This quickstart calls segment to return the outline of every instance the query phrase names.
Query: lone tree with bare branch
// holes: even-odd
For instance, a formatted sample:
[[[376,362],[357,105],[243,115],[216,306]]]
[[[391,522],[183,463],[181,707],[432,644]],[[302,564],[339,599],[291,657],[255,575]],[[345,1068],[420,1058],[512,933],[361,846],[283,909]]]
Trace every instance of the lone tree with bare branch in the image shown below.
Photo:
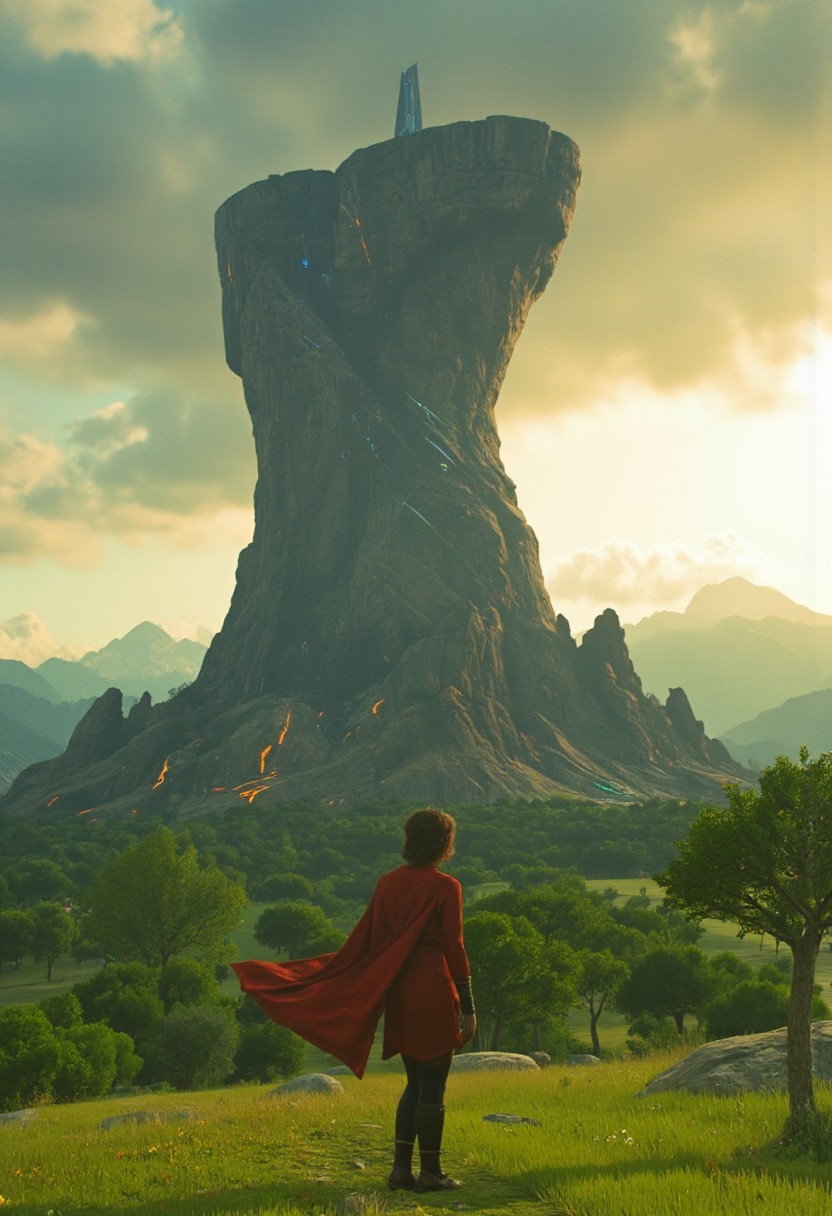
[[[698,918],[713,917],[739,924],[740,934],[765,933],[790,947],[794,960],[788,1013],[787,1048],[789,1115],[783,1139],[818,1147],[823,1125],[814,1100],[811,1049],[811,1019],[815,964],[823,936],[832,926],[832,752],[810,761],[807,748],[802,747],[799,764],[782,757],[760,774],[758,790],[727,785],[728,806],[705,808],[693,824],[686,840],[679,843],[679,854],[656,879],[666,892],[666,902]]]

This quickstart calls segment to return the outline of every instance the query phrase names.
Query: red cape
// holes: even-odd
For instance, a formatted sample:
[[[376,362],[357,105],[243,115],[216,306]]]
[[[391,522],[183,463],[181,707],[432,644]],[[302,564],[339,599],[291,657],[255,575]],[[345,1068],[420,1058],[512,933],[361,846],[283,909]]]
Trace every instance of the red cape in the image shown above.
[[[409,912],[407,923],[393,937],[389,922],[376,913],[375,895],[350,936],[338,952],[311,958],[278,963],[249,961],[231,964],[244,991],[248,992],[270,1019],[288,1028],[322,1050],[342,1061],[360,1078],[364,1072],[387,992],[402,968],[436,906],[437,885],[426,886]]]

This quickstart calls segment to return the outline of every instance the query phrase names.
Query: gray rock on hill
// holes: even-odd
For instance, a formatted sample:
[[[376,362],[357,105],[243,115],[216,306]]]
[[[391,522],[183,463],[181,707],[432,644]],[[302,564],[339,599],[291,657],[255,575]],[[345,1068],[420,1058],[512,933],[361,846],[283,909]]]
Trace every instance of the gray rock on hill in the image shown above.
[[[707,1043],[653,1078],[639,1096],[649,1096],[666,1091],[681,1090],[727,1094],[745,1091],[779,1091],[787,1089],[787,1033],[785,1027],[771,1032],[730,1038]],[[832,1021],[815,1022],[812,1027],[812,1051],[813,1073],[819,1080],[832,1081]]]
[[[519,1053],[492,1051],[482,1051],[459,1054],[454,1057],[453,1066],[454,1071],[539,1071],[540,1067],[531,1056]]]
[[[274,1097],[288,1095],[320,1095],[339,1096],[344,1094],[344,1088],[341,1082],[328,1074],[320,1073],[308,1073],[295,1078],[282,1084],[269,1092],[267,1096]]]
[[[579,647],[545,592],[536,543],[500,459],[494,406],[512,353],[530,308],[552,276],[573,213],[579,178],[578,148],[568,138],[531,119],[494,117],[432,129],[357,151],[335,173],[309,170],[256,182],[231,198],[217,211],[216,234],[227,362],[242,378],[258,458],[254,538],[240,556],[233,603],[191,689],[144,714],[142,730],[117,729],[113,694],[95,714],[100,743],[77,741],[74,766],[66,757],[21,775],[3,806],[21,812],[42,804],[47,792],[59,793],[64,810],[105,805],[134,809],[213,802],[219,810],[244,798],[350,801],[486,801],[571,790],[594,796],[721,796],[720,784],[741,774],[721,746],[706,739],[680,693],[669,711],[642,691],[614,612],[602,613]]]

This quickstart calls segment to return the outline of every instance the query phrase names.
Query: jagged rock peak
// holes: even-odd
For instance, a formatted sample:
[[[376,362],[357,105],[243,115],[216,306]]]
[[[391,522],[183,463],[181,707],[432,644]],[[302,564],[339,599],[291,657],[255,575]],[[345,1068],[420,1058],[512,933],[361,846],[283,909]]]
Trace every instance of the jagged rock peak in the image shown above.
[[[123,698],[120,689],[112,687],[99,697],[76,726],[67,745],[66,754],[77,766],[86,765],[105,758],[117,750],[123,742],[124,722],[122,711]]]

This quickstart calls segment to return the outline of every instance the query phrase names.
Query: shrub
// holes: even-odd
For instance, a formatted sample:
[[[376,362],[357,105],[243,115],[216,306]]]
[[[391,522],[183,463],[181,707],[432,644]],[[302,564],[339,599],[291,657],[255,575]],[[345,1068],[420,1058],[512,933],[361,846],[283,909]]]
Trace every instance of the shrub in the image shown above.
[[[646,1013],[634,1019],[628,1027],[627,1049],[634,1055],[641,1056],[677,1046],[681,1039],[671,1016],[659,1017]]]
[[[60,1066],[61,1049],[57,1037],[44,1012],[35,1006],[20,1005],[0,1008],[0,1110],[9,1110],[28,1105],[36,1099],[50,1096],[53,1080]]]
[[[159,995],[163,1001],[165,1012],[169,1013],[176,1005],[191,1006],[201,1004],[215,1003],[221,996],[213,968],[190,959],[173,959],[159,979]]]
[[[83,1018],[81,1005],[77,997],[73,992],[69,991],[46,998],[39,1003],[39,1007],[44,1013],[53,1027],[67,1029],[82,1024]]]
[[[126,1033],[136,1042],[143,1043],[160,1024],[164,1014],[164,1005],[158,994],[158,972],[140,963],[115,963],[102,968],[92,977],[74,986],[72,991],[80,1002],[85,1022],[104,1021],[113,1029]]]
[[[732,989],[717,996],[706,1007],[703,1014],[709,1040],[749,1034],[761,1033],[785,1026],[788,1020],[789,990],[788,982],[755,979],[742,982]],[[812,1019],[823,1018],[829,1016],[829,1009],[819,996],[815,995],[812,1006]]]
[[[293,1076],[303,1067],[304,1049],[302,1040],[286,1028],[270,1022],[244,1026],[234,1060],[236,1078],[243,1081],[266,1081]]]
[[[163,1071],[163,1078],[180,1089],[200,1089],[220,1085],[232,1072],[239,1035],[239,1028],[232,1012],[223,1006],[179,1006],[166,1016],[161,1026],[159,1036],[159,1064]]]
[[[314,889],[312,882],[307,878],[297,874],[284,872],[270,874],[255,890],[255,898],[260,901],[277,901],[312,900]]]

